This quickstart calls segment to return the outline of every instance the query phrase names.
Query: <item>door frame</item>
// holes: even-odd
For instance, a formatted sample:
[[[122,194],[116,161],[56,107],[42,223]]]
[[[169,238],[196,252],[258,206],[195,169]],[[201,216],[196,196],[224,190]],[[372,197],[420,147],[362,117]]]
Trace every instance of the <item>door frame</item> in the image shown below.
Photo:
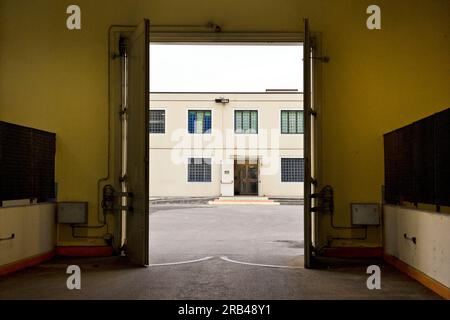
[[[117,193],[124,192],[123,187],[123,170],[122,165],[124,160],[123,156],[122,135],[122,117],[123,111],[122,86],[124,85],[122,81],[122,61],[119,53],[120,39],[122,37],[130,39],[138,28],[148,29],[148,33],[143,33],[146,42],[149,43],[150,30],[149,30],[150,23],[148,19],[144,19],[137,25],[111,25],[108,30],[108,175],[98,181],[98,189],[103,184],[111,184]],[[121,252],[126,244],[127,216],[134,213],[130,213],[129,209],[125,209],[128,196],[117,196],[119,200],[118,204],[123,206],[114,217],[114,239],[113,246],[115,250]],[[144,255],[143,259],[139,258],[138,264],[148,265],[148,240],[143,245]],[[144,201],[144,217],[148,222],[149,208],[149,201]],[[149,95],[149,77],[147,77],[144,91]],[[148,151],[145,160],[147,162],[146,171],[147,178],[149,169],[148,160]],[[145,189],[144,194],[148,194],[149,183],[144,184]],[[149,150],[148,142],[149,138],[148,136],[143,148]],[[144,229],[144,233],[148,234],[148,223],[145,223]],[[146,64],[149,73],[149,60],[147,59]],[[146,107],[149,105],[149,96],[145,103]],[[148,121],[145,126],[148,133]],[[145,50],[149,53],[149,47]],[[146,114],[148,114],[149,108],[147,108]],[[99,201],[99,211],[100,209],[100,198]],[[136,195],[136,199],[140,195]]]
[[[244,161],[246,162],[243,164],[239,164],[238,162],[239,160],[235,158],[234,161],[234,175],[237,173],[236,168],[237,170],[237,166],[242,165],[240,166],[245,166],[246,170],[246,175],[248,172],[248,168],[250,165],[249,161],[256,161],[257,170],[257,174],[256,183],[257,189],[256,193],[253,194],[249,193],[244,193],[246,194],[239,193],[239,196],[259,196],[260,190],[260,182],[259,184],[260,178],[260,173],[259,171],[260,167],[260,163],[259,158],[256,158],[256,160],[251,159],[246,157]],[[236,178],[235,180],[234,178],[235,182],[236,184]],[[236,191],[234,195],[236,196]]]
[[[153,31],[150,24],[150,43],[176,43],[181,44],[198,43],[211,44],[211,45],[223,43],[234,44],[257,44],[257,43],[274,45],[281,44],[285,45],[289,43],[304,43],[304,32],[189,32]],[[120,93],[120,66],[114,60],[113,54],[117,51],[118,41],[121,33],[129,33],[135,26],[122,25],[110,26],[108,43],[109,49],[109,63],[108,67],[109,85],[109,113],[113,114],[116,112],[121,100]],[[112,177],[114,178],[113,185],[117,188],[121,188],[117,183],[117,178],[120,174],[120,162],[117,156],[120,152],[120,122],[116,120],[117,117],[109,116],[108,128],[109,136],[113,136],[114,140],[109,139],[109,144],[108,148],[112,147],[114,151],[111,154],[115,154]],[[315,188],[320,187],[322,172],[321,162],[322,156],[321,145],[322,133],[321,117],[316,117],[314,132],[314,144],[311,149],[311,155],[314,177],[318,183]],[[312,59],[313,83],[312,107],[316,114],[320,115],[323,104],[323,98],[322,73],[321,64]],[[310,36],[314,56],[321,56],[322,48],[321,33],[311,31]],[[321,241],[318,226],[318,218],[317,214],[313,213],[311,221],[313,226],[312,241],[316,248]],[[116,239],[121,239],[122,235],[122,219],[116,219]]]

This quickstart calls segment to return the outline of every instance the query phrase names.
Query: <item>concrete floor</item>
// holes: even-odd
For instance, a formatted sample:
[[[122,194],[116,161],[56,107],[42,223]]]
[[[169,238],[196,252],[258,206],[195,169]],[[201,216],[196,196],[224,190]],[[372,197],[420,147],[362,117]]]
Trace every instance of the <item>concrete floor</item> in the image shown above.
[[[240,299],[440,299],[437,295],[410,278],[381,262],[381,290],[368,290],[366,286],[366,266],[375,262],[362,262],[344,267],[335,267],[318,270],[303,269],[302,210],[301,206],[225,206],[221,207],[199,206],[168,206],[152,207],[150,222],[150,248],[151,266],[145,268],[133,266],[123,257],[71,259],[67,258],[56,258],[46,263],[0,278],[0,299]],[[71,264],[80,265],[82,290],[67,290],[66,285],[66,267]]]

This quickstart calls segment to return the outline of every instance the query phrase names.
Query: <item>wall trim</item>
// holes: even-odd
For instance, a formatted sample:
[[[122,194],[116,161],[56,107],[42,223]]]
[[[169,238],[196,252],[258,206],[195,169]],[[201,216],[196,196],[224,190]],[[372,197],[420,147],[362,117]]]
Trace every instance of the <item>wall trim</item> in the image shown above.
[[[415,268],[393,256],[385,253],[383,255],[384,262],[385,261],[396,268],[400,271],[406,274],[428,288],[447,300],[450,300],[450,289],[446,286],[435,280],[419,270]]]
[[[302,43],[304,40],[304,32],[249,32],[245,31],[241,32],[191,32],[169,31],[153,31],[155,27],[150,26],[150,42],[163,43],[177,42],[181,44],[188,43],[207,43],[211,44],[216,43],[229,43],[248,44],[269,43],[273,45],[279,43],[285,44],[292,43]],[[312,37],[317,36],[317,33],[312,33]]]
[[[49,260],[55,256],[55,252],[53,249],[52,251],[37,255],[21,260],[8,264],[0,266],[0,276],[3,276],[8,274],[13,273],[26,268],[37,265],[45,261]]]
[[[113,255],[113,248],[110,246],[58,246],[55,250],[55,255],[59,256],[76,257],[104,257]]]
[[[332,247],[330,248],[324,248],[322,252],[322,256],[328,257],[343,258],[381,258],[383,255],[383,247]]]

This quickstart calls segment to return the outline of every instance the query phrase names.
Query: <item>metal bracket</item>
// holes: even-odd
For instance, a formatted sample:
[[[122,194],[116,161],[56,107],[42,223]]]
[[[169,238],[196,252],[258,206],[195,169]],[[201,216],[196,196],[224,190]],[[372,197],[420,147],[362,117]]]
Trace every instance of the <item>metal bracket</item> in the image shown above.
[[[333,213],[334,209],[333,195],[332,190],[330,186],[327,186],[323,188],[318,192],[314,193],[309,196],[312,199],[317,199],[318,201],[318,206],[311,208],[311,212],[328,213]]]
[[[15,238],[15,234],[13,233],[12,232],[11,236],[3,238],[0,238],[0,241],[11,240]]]
[[[128,113],[128,109],[126,108],[122,109],[122,105],[120,108],[119,115],[122,116],[127,115]]]
[[[112,53],[111,55],[111,59],[115,59],[121,57],[121,55],[116,53]]]
[[[109,185],[104,187],[103,194],[102,207],[104,211],[111,212],[123,211],[125,210],[129,212],[133,212],[133,207],[130,205],[128,205],[128,199],[134,198],[134,194],[131,192],[121,192],[115,191],[111,185]],[[118,204],[118,200],[122,201],[122,197],[126,197],[127,201],[127,205]]]
[[[121,196],[129,198],[133,198],[133,196],[134,196],[132,192],[114,192],[113,196],[114,195],[116,197],[121,197]]]
[[[309,116],[313,116],[315,117],[317,116],[317,112],[315,110],[311,109],[307,110],[307,112]]]
[[[310,177],[308,181],[308,179],[305,179],[305,182],[309,181],[309,183],[315,185],[316,187],[317,183],[317,180],[312,177]]]
[[[112,210],[115,211],[126,211],[133,212],[134,208],[131,206],[113,206]]]
[[[415,244],[416,244],[417,240],[416,241],[416,237],[412,236],[414,237],[408,237],[406,233],[405,232],[404,237],[405,239],[411,241]]]
[[[320,61],[324,63],[328,63],[330,60],[331,59],[327,56],[322,56],[324,57],[311,57],[311,59],[319,60]]]

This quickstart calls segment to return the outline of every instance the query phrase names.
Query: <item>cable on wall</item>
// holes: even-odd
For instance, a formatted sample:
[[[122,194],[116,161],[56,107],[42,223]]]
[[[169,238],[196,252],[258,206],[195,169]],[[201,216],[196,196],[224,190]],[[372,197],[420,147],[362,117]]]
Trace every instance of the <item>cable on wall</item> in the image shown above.
[[[327,185],[322,188],[320,192],[312,195],[312,198],[318,198],[318,206],[312,209],[313,212],[328,213],[331,215],[331,227],[334,229],[345,229],[349,230],[356,229],[361,229],[359,230],[367,229],[367,227],[340,226],[337,226],[334,221],[334,192],[332,186]]]
[[[317,193],[311,195],[312,198],[317,198],[318,206],[313,208],[312,207],[312,212],[326,213],[330,214],[330,223],[332,228],[338,230],[364,230],[364,236],[360,237],[329,237],[327,242],[328,243],[315,251],[319,253],[325,248],[331,246],[331,242],[335,240],[367,240],[368,232],[368,226],[359,227],[347,226],[339,226],[335,224],[334,217],[334,194],[333,189],[330,185],[326,185]]]

